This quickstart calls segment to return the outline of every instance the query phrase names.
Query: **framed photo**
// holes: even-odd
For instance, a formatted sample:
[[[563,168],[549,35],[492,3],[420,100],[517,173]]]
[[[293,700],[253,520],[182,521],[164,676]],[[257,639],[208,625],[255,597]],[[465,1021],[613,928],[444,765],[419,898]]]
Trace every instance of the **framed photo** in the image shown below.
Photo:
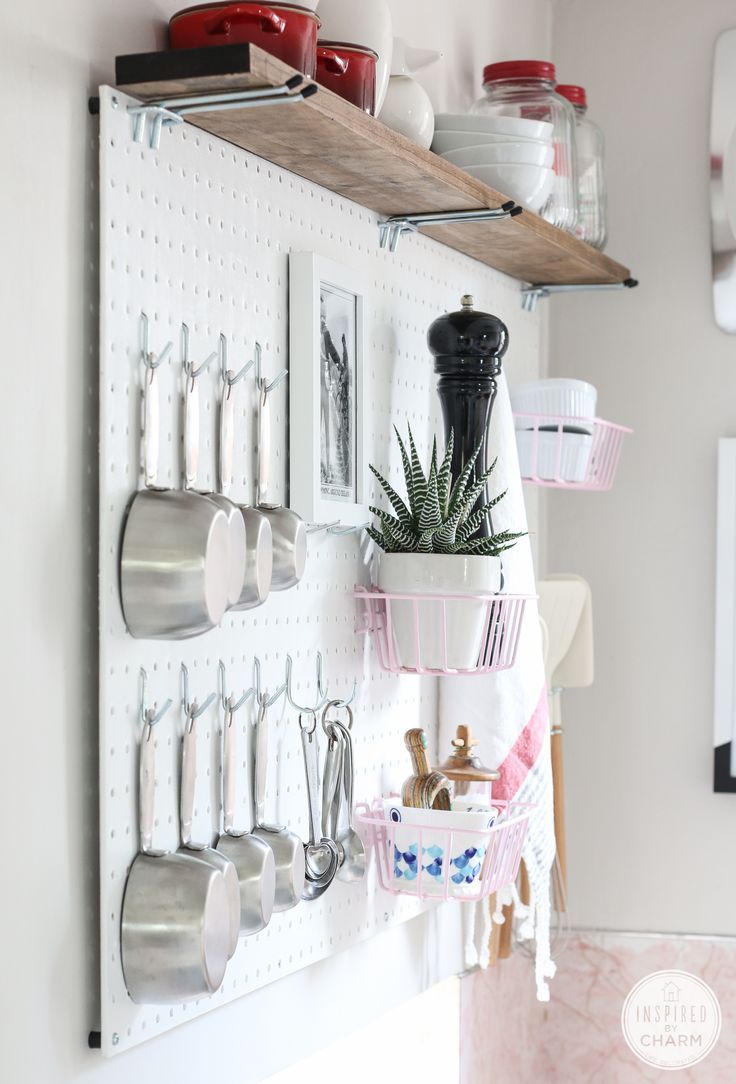
[[[363,288],[359,275],[313,253],[291,253],[289,267],[290,507],[309,523],[339,522],[355,526],[368,520],[364,446],[364,396]]]

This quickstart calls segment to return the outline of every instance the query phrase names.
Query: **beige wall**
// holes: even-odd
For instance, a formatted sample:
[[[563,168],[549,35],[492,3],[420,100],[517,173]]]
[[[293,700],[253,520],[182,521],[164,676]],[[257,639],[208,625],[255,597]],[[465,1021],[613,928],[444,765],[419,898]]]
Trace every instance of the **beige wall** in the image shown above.
[[[736,24],[736,8],[727,0],[696,4],[683,0],[560,0],[553,31],[560,78],[587,86],[591,115],[601,122],[607,138],[610,199],[610,254],[629,264],[642,285],[631,294],[556,298],[551,303],[551,372],[590,380],[598,387],[600,415],[633,426],[615,488],[608,494],[552,494],[549,499],[551,569],[580,573],[590,580],[594,595],[597,679],[594,688],[565,696],[571,913],[577,924],[612,929],[733,934],[736,930],[736,864],[731,853],[736,824],[736,798],[712,793],[712,733],[716,447],[719,436],[736,436],[736,339],[716,329],[711,311],[708,145],[712,52],[718,32]]]

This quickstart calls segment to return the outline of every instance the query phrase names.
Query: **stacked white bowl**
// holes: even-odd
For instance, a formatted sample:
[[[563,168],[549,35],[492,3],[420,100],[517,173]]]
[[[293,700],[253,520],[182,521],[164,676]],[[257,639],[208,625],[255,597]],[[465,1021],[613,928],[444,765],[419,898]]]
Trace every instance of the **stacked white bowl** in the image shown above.
[[[435,132],[432,148],[437,154],[533,211],[539,211],[548,199],[554,183],[553,123],[531,119],[501,116],[457,114],[438,114],[435,118]]]

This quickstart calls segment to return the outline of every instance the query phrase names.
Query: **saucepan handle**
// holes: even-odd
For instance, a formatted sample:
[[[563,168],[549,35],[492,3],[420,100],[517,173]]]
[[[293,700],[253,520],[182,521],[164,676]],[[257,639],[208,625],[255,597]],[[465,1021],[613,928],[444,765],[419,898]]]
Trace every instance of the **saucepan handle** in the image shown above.
[[[139,755],[139,824],[140,848],[143,853],[148,853],[152,851],[152,839],[154,820],[155,764],[155,743],[152,724],[146,723],[141,737]]]
[[[198,474],[199,439],[199,394],[197,378],[190,373],[186,375],[186,383],[184,401],[184,455],[185,463],[184,472],[185,488],[190,489],[195,488]]]
[[[265,796],[268,756],[268,731],[267,706],[264,698],[260,704],[256,723],[255,744],[255,772],[253,792],[254,796],[254,808],[253,813],[254,827],[264,825]]]
[[[181,779],[180,790],[180,828],[182,845],[187,846],[191,843],[193,814],[195,793],[196,767],[196,720],[192,714],[187,715],[182,745]]]
[[[318,47],[317,52],[318,57],[324,62],[324,66],[328,72],[337,75],[343,75],[347,72],[349,64],[348,60],[340,56],[332,50],[324,47]]]
[[[206,33],[211,36],[220,35],[228,35],[233,25],[259,23],[261,31],[265,33],[280,34],[284,32],[286,25],[286,21],[274,11],[267,7],[258,5],[239,5],[235,4],[220,9],[217,13],[206,20],[203,24]]]
[[[236,729],[235,716],[228,705],[225,714],[223,743],[223,817],[224,829],[226,833],[232,833],[234,825],[234,815],[236,784]]]
[[[235,396],[233,387],[227,379],[224,383],[220,410],[219,441],[219,458],[220,490],[224,495],[228,495],[232,486],[233,476],[234,432],[234,404]]]
[[[257,504],[262,505],[268,504],[269,465],[271,438],[271,426],[269,396],[263,385],[259,392],[258,431],[258,483]]]
[[[157,483],[159,463],[159,426],[160,422],[159,403],[159,381],[157,368],[149,365],[146,370],[143,394],[142,438],[144,483],[147,488],[154,488]]]

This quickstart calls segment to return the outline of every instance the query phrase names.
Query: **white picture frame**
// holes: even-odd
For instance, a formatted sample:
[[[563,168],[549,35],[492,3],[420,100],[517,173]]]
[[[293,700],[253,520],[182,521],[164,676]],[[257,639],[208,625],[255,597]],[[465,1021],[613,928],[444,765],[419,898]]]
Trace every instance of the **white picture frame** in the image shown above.
[[[313,252],[294,252],[289,256],[289,422],[289,506],[309,523],[336,523],[357,526],[368,520],[365,448],[364,283],[360,274]]]

